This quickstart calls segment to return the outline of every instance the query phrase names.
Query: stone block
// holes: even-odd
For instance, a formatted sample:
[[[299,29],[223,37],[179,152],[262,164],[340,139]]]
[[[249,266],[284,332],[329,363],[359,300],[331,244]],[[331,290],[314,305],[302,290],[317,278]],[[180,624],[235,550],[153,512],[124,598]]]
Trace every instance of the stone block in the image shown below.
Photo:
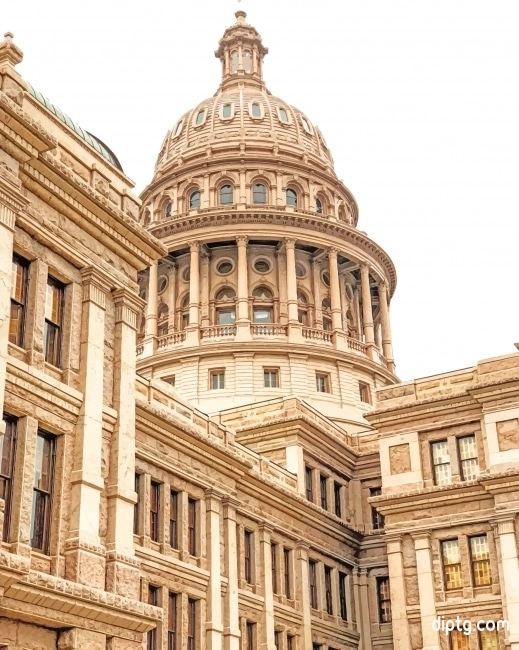
[[[496,423],[496,427],[497,431],[499,448],[500,451],[506,451],[519,448],[519,419],[511,419],[502,421]]]
[[[411,471],[411,467],[410,448],[409,444],[402,444],[389,447],[390,467],[390,471],[392,475]]]

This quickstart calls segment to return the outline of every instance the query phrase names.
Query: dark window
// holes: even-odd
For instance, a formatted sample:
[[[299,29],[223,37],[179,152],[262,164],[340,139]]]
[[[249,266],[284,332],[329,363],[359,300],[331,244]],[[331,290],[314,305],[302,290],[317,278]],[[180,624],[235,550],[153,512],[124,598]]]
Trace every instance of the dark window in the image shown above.
[[[36,446],[36,454],[31,523],[31,547],[49,553],[49,546],[52,505],[55,459],[56,437],[43,431],[38,431]]]
[[[371,404],[372,403],[370,386],[368,384],[361,382],[359,382],[359,392],[360,400],[365,403]]]
[[[386,623],[391,622],[391,605],[390,596],[389,577],[379,577],[377,580],[377,589],[379,612],[379,621],[382,623]]]
[[[310,598],[310,604],[313,609],[317,609],[318,605],[317,586],[317,563],[314,561],[309,561],[309,576]]]
[[[382,530],[385,526],[385,519],[383,515],[373,506],[371,506],[372,524],[373,530]],[[382,493],[381,488],[370,488],[370,496],[373,497],[380,496]]]
[[[284,589],[284,593],[287,599],[291,599],[292,595],[291,586],[291,564],[290,560],[291,558],[290,549],[284,547],[283,552],[283,575]]]
[[[278,575],[278,544],[274,543],[271,543],[271,555],[272,577],[272,589],[274,594],[279,594]]]
[[[44,334],[44,345],[45,361],[59,368],[61,363],[62,329],[63,319],[64,285],[53,278],[49,276],[47,280]]]
[[[159,523],[160,519],[159,515],[160,507],[160,483],[151,480],[150,489],[150,539],[155,542],[159,542]]]
[[[332,571],[330,567],[325,566],[324,570],[325,586],[325,596],[326,612],[331,615],[333,612],[332,586]]]
[[[318,214],[322,214],[323,212],[323,208],[321,200],[318,198],[316,198],[316,211]]]
[[[339,572],[339,589],[340,611],[340,615],[342,620],[347,621],[347,608],[346,593],[347,581],[346,583],[347,577],[345,573]]]
[[[311,467],[305,465],[305,489],[306,497],[308,501],[313,502],[313,471]]]
[[[267,201],[267,196],[266,187],[264,184],[258,183],[253,186],[253,204],[265,204]]]
[[[169,538],[170,546],[173,548],[178,549],[178,539],[179,517],[178,507],[179,503],[179,495],[177,491],[171,490],[170,495],[170,515]]]
[[[297,193],[294,189],[288,188],[286,191],[286,205],[290,206],[297,207],[298,202],[298,198]]]
[[[233,203],[233,189],[231,185],[223,185],[220,189],[219,193],[220,201],[220,205],[227,205]]]
[[[340,483],[334,482],[334,511],[336,516],[340,518],[342,517],[341,496],[342,491],[342,487]]]
[[[322,650],[322,645],[317,643],[313,643],[312,646],[312,650]]]
[[[245,580],[248,584],[252,584],[253,578],[253,569],[252,565],[253,559],[253,532],[246,530],[244,532],[244,574]]]
[[[165,206],[164,213],[165,211],[165,216],[166,218],[170,218],[172,214],[172,205],[171,201],[168,201]]]
[[[134,510],[133,533],[138,535],[140,531],[140,485],[141,475],[136,473],[134,480],[134,489],[136,493],[137,497],[136,503],[134,505]]]
[[[286,639],[287,643],[287,650],[295,650],[295,637],[292,635],[287,635]]]
[[[327,493],[328,487],[328,478],[321,474],[320,477],[320,490],[321,508],[328,511],[328,497]]]
[[[189,208],[191,209],[195,209],[200,208],[201,202],[201,195],[200,191],[196,190],[192,192],[191,193],[189,197]]]
[[[247,620],[246,627],[246,642],[247,650],[255,650],[256,624]]]
[[[198,526],[197,505],[197,500],[190,498],[188,500],[188,551],[190,555],[195,556],[197,555],[197,540],[198,532],[197,530]]]
[[[196,646],[197,630],[197,601],[190,598],[188,601],[188,609],[187,613],[188,619],[187,642],[187,650],[195,650]]]
[[[159,587],[150,584],[148,587],[148,604],[155,606],[159,606]],[[147,650],[157,650],[157,629],[155,628],[148,632],[147,639]]]
[[[9,541],[10,525],[12,502],[12,485],[14,470],[14,466],[16,455],[17,431],[17,419],[4,413],[5,431],[4,435],[0,437],[0,498],[4,500],[4,513],[3,536],[3,541]]]
[[[279,371],[276,369],[271,369],[269,370],[264,370],[264,388],[279,388]]]
[[[28,281],[28,272],[29,262],[14,254],[12,262],[12,275],[11,298],[10,312],[9,341],[14,344],[20,347],[24,346],[27,297]]]
[[[169,594],[168,611],[168,650],[177,650],[177,638],[178,616],[178,595],[170,592]]]
[[[275,645],[276,650],[281,650],[281,634],[279,631],[275,631],[274,633],[274,637]]]

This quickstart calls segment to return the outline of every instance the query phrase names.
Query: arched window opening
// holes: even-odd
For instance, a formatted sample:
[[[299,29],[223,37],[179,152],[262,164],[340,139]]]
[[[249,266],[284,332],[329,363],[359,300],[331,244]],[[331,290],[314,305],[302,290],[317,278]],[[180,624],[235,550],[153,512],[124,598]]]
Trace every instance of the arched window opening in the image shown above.
[[[261,183],[256,183],[253,187],[253,204],[266,204],[267,200],[267,193],[266,186]]]
[[[231,185],[226,184],[226,185],[221,186],[219,193],[219,200],[221,205],[228,205],[233,203],[233,189]]]
[[[318,198],[316,198],[316,211],[318,214],[322,214],[323,212],[323,206],[322,201]]]
[[[261,118],[262,116],[262,110],[260,104],[254,102],[251,106],[251,113],[252,117],[257,118]]]
[[[294,189],[290,188],[289,187],[286,191],[286,205],[289,206],[297,207],[298,203],[298,197],[297,193]]]
[[[218,291],[215,297],[216,305],[216,325],[234,325],[236,320],[236,314],[234,301],[236,294],[232,287],[224,287]]]
[[[169,309],[166,303],[161,303],[158,308],[158,336],[164,336],[168,334],[169,328],[168,317],[169,319]]]
[[[254,299],[253,303],[253,322],[256,324],[268,324],[273,322],[273,294],[271,290],[264,286],[259,286],[254,289],[252,294]]]
[[[238,52],[234,50],[231,54],[231,72],[233,73],[237,73],[238,71]]]
[[[168,201],[165,206],[164,211],[165,216],[166,218],[170,218],[172,214],[172,202],[170,201]]]
[[[196,209],[200,208],[201,202],[201,194],[199,190],[195,190],[189,194],[189,208],[192,209]]]
[[[234,290],[230,287],[225,287],[219,291],[218,292],[215,297],[216,301],[223,301],[230,300],[234,299],[236,295]]]
[[[180,329],[185,330],[189,323],[189,309],[190,297],[188,293],[181,302]]]
[[[271,291],[271,290],[266,287],[262,286],[260,286],[254,289],[252,294],[254,298],[256,298],[266,300],[271,300],[273,299],[273,295]]]
[[[304,326],[309,326],[308,309],[308,299],[306,295],[303,291],[299,290],[297,291],[298,311],[298,321]]]
[[[251,52],[248,50],[244,50],[242,54],[243,70],[244,68],[245,73],[251,73],[252,69],[251,58]]]
[[[278,108],[278,112],[280,120],[285,123],[289,123],[289,118],[287,110],[284,108]]]

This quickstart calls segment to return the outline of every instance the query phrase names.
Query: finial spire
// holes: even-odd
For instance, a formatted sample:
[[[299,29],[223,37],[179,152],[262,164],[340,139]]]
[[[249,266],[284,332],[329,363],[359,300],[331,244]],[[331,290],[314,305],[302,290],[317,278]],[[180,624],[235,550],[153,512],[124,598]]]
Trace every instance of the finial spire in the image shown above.
[[[23,53],[21,49],[13,42],[14,35],[9,31],[4,34],[4,40],[0,44],[0,62],[7,61],[13,66],[17,65],[19,63],[23,60]]]

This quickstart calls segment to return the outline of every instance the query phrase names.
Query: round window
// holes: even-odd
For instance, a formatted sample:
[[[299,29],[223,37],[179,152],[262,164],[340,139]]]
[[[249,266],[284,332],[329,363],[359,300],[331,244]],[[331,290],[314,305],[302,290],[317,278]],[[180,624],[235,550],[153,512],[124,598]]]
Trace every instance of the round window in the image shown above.
[[[299,278],[303,278],[306,276],[307,272],[306,268],[301,264],[296,264],[295,268],[296,276]]]
[[[254,266],[255,270],[259,273],[266,273],[270,271],[271,267],[270,263],[268,260],[264,259],[260,259],[255,262]]]
[[[158,292],[159,294],[163,293],[166,289],[168,285],[168,277],[164,275],[163,275],[159,277],[158,282]]]
[[[328,287],[330,287],[330,275],[328,271],[323,271],[322,276],[323,283]]]
[[[189,282],[190,278],[190,269],[188,266],[182,273],[182,278],[184,282]]]
[[[234,267],[233,263],[229,260],[223,260],[218,263],[216,267],[217,272],[221,275],[226,275],[232,272],[232,271]]]

